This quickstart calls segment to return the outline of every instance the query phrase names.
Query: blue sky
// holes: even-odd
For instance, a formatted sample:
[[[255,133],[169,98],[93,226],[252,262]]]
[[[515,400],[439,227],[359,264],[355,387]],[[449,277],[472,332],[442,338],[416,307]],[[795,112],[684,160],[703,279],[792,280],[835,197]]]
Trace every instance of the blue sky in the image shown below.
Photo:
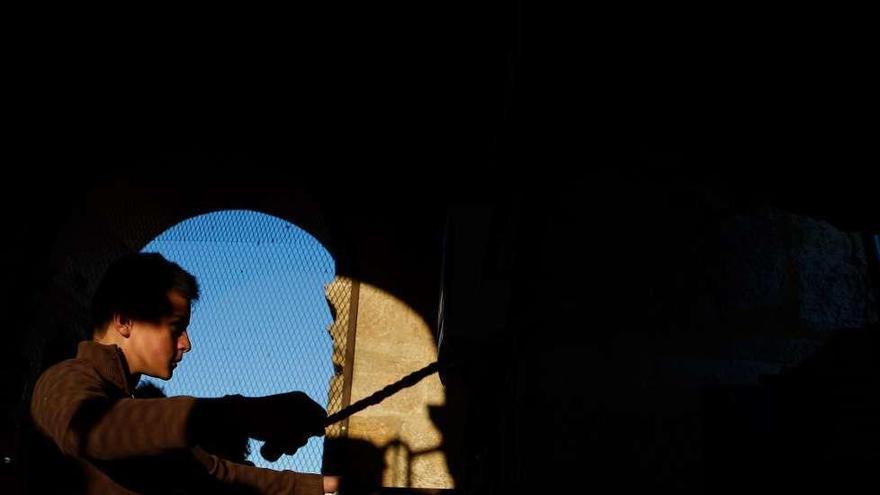
[[[213,397],[236,393],[248,396],[258,396],[297,390],[303,391],[326,408],[329,380],[333,372],[331,360],[332,344],[328,330],[332,317],[324,293],[324,285],[334,279],[335,263],[327,250],[312,236],[292,223],[263,213],[243,210],[227,210],[193,217],[172,227],[145,246],[143,251],[161,253],[195,275],[201,284],[201,299],[194,305],[189,332],[193,347],[168,381],[144,378],[162,387],[167,395],[187,395]],[[320,472],[323,438],[314,438],[295,455],[283,457],[275,463],[266,463],[259,454],[259,442],[252,441],[250,460],[258,466],[307,472]]]

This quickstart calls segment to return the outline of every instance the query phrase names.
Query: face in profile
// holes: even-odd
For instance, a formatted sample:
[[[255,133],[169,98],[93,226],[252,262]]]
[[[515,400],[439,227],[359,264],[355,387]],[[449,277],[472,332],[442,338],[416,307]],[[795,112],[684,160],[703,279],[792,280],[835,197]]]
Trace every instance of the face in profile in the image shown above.
[[[171,314],[163,317],[157,322],[150,322],[131,320],[131,326],[126,355],[132,372],[145,374],[160,379],[167,380],[171,378],[177,365],[183,358],[184,354],[193,348],[187,330],[190,319],[190,301],[179,292],[171,290],[168,295],[172,310]]]

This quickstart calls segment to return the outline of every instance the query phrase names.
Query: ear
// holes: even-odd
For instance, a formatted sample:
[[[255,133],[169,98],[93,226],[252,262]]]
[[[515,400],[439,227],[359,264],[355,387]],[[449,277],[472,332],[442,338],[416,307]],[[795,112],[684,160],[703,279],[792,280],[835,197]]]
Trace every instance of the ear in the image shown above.
[[[111,325],[112,329],[122,336],[126,338],[130,337],[131,333],[132,321],[131,319],[118,314],[115,314],[113,318]]]

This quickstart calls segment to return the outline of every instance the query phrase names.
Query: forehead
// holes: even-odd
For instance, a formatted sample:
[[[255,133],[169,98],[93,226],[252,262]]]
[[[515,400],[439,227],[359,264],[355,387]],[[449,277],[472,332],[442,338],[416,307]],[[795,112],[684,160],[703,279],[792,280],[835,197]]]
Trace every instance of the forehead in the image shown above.
[[[172,316],[188,318],[190,313],[190,301],[181,292],[174,290],[168,291],[168,296],[172,309]]]

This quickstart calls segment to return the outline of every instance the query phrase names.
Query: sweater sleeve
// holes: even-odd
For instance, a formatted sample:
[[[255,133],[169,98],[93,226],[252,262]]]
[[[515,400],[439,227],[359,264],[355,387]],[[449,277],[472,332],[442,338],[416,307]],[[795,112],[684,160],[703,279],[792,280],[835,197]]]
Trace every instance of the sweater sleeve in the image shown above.
[[[192,450],[195,458],[203,465],[210,476],[224,484],[247,487],[261,494],[323,495],[323,478],[321,474],[301,473],[286,470],[279,471],[234,463],[208,453],[197,447]]]
[[[190,414],[196,400],[192,397],[180,397],[153,399],[111,398],[106,391],[104,382],[95,370],[70,360],[48,370],[37,381],[31,403],[31,414],[36,426],[56,443],[62,452],[68,455],[103,460],[113,460],[142,455],[154,455],[176,449],[186,448],[192,443],[187,430]]]

